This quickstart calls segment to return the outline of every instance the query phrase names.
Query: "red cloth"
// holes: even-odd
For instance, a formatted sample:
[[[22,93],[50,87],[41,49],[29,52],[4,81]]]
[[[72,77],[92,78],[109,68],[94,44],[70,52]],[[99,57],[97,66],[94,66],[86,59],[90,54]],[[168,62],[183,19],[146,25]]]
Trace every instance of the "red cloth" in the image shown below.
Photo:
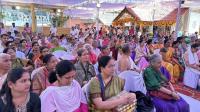
[[[103,40],[102,45],[104,46],[108,46],[108,45],[110,41],[107,37],[106,39]]]
[[[73,112],[89,112],[88,109],[88,105],[83,103],[81,103],[80,107]]]
[[[89,56],[90,61],[92,64],[96,64],[97,60],[97,57],[95,53],[90,53]]]
[[[134,35],[134,29],[133,28],[129,30],[129,35]]]

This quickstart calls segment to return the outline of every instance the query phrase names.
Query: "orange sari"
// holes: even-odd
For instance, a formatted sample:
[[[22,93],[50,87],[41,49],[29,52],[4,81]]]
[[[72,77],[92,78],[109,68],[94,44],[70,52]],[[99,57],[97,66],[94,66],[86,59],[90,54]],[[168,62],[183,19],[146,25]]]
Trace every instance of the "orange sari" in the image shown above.
[[[173,72],[173,74],[172,75],[175,81],[178,79],[181,73],[179,63],[178,65],[177,60],[176,62],[173,58],[174,51],[174,48],[170,47],[169,47],[166,54],[165,60],[173,65],[173,70],[168,72],[171,72],[169,73]]]

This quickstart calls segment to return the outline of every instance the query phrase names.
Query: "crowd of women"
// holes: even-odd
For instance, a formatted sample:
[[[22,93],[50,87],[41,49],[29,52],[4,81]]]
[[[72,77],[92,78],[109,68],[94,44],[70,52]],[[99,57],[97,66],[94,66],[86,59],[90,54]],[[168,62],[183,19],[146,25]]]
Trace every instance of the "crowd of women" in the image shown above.
[[[70,35],[66,35],[56,36],[53,32],[49,37],[45,36],[41,33],[32,33],[28,23],[22,32],[14,31],[15,35],[13,36],[8,33],[1,33],[0,60],[0,112],[76,112],[110,112],[120,105],[132,104],[139,100],[134,92],[139,91],[146,96],[151,98],[154,108],[150,111],[163,112],[190,112],[189,105],[183,98],[181,98],[173,86],[173,83],[182,82],[187,86],[196,89],[198,85],[200,70],[199,60],[200,56],[199,46],[200,42],[195,36],[189,37],[183,36],[179,37],[175,40],[173,35],[167,35],[160,32],[155,34],[153,39],[147,34],[138,35],[132,26],[128,31],[121,28],[116,28],[111,26],[107,28],[103,28],[97,33],[96,28],[86,28],[84,31],[77,26],[75,27],[76,31],[74,34],[74,26],[72,29]],[[127,95],[122,95],[117,98],[110,100],[112,98],[119,95],[122,91],[127,91]],[[62,56],[56,56],[60,52],[67,54]],[[3,26],[0,30],[3,31]]]

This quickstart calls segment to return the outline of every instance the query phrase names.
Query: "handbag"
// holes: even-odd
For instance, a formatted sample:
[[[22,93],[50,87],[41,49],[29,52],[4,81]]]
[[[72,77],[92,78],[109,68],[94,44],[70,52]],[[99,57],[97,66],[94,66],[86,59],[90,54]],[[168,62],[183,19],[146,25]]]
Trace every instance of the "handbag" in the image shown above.
[[[154,91],[149,91],[149,93],[151,96],[158,97],[165,100],[173,100],[174,99],[173,96],[165,93],[157,90],[152,90]],[[167,89],[170,89],[169,86],[166,86]]]
[[[151,99],[151,97],[146,95],[139,91],[134,92],[132,91],[129,92],[134,93],[136,94],[137,102],[137,109],[136,107],[137,112],[153,112],[154,109],[154,105]]]
[[[136,109],[136,102],[132,103],[134,104],[129,104],[119,105],[113,109],[112,108],[112,112],[134,112]],[[101,74],[97,75],[97,76],[100,83],[101,95],[103,101],[105,101],[105,88],[103,82],[103,80]],[[119,94],[108,99],[106,100],[112,100],[117,99],[121,96],[128,94],[130,92],[123,91],[119,93]]]

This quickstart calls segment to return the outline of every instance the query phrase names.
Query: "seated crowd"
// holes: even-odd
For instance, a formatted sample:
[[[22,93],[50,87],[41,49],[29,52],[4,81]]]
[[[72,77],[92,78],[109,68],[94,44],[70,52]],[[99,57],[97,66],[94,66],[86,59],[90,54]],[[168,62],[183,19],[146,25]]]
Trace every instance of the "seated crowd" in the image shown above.
[[[83,32],[80,28],[76,26],[78,34],[57,36],[53,34],[47,37],[40,33],[33,33],[25,30],[21,33],[17,31],[14,38],[6,33],[2,33],[0,38],[1,42],[0,51],[0,112],[76,112],[111,112],[116,110],[119,106],[137,104],[132,109],[141,112],[139,95],[143,94],[145,98],[149,98],[153,106],[148,112],[189,112],[190,108],[188,102],[183,99],[174,88],[172,84],[182,82],[186,86],[197,90],[199,80],[200,70],[200,52],[199,48],[200,42],[198,38],[182,36],[175,39],[169,35],[158,35],[152,39],[147,35],[143,34],[139,36],[136,34],[124,35],[124,30],[117,28],[111,26],[109,31],[101,29],[97,37],[95,28],[88,28]],[[143,109],[147,108],[148,105],[144,105]]]

